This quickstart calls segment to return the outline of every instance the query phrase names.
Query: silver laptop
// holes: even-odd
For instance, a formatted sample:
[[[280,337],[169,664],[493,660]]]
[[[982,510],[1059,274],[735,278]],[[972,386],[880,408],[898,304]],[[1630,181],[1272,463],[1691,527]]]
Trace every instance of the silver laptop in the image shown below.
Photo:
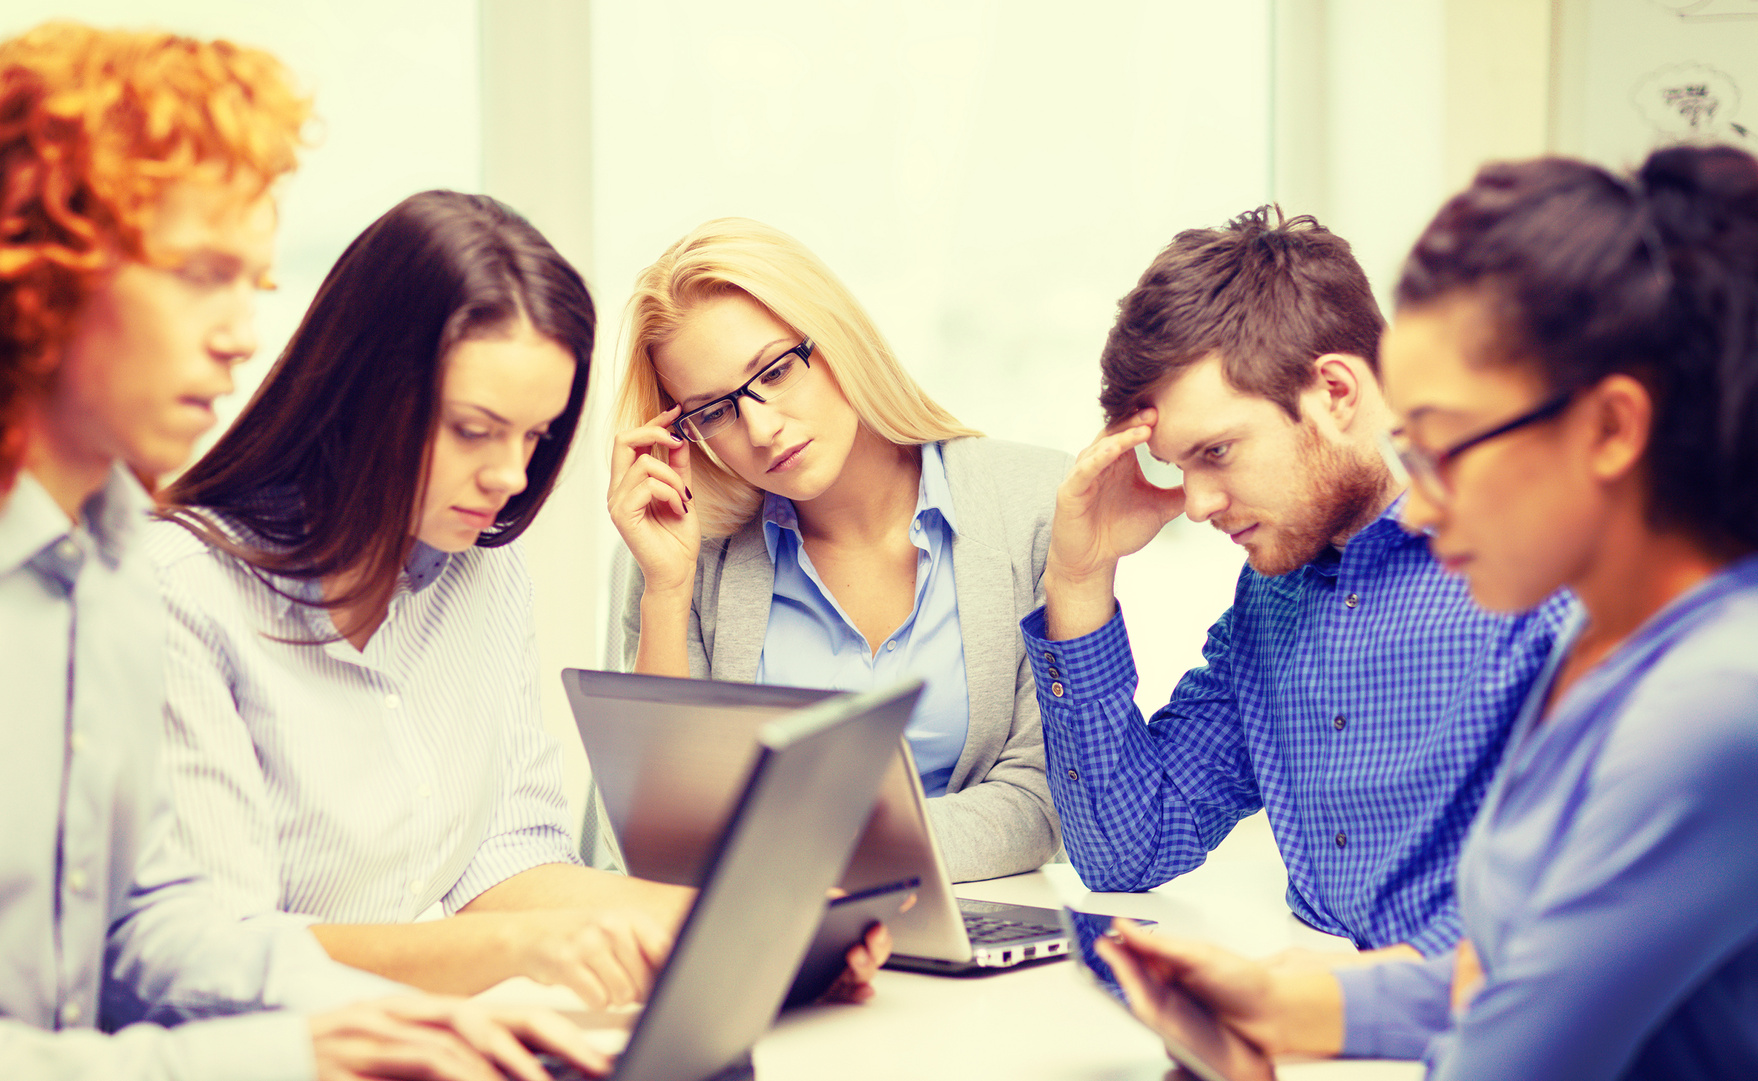
[[[704,855],[701,889],[611,1076],[612,1081],[728,1081],[751,1078],[750,1049],[774,1019],[822,915],[826,890],[835,883],[873,806],[888,752],[902,735],[922,686],[916,681],[888,691],[836,697],[761,724],[734,780],[731,814],[715,832]]]
[[[688,886],[701,882],[707,853],[730,812],[739,782],[756,747],[754,733],[769,719],[833,695],[823,690],[566,669],[564,683],[603,803],[629,874]],[[979,973],[1065,955],[1069,944],[1055,909],[956,899],[929,823],[923,791],[905,739],[896,739],[875,807],[839,885],[851,893],[916,876],[921,880],[917,904],[889,924],[895,946],[889,967],[945,974]]]

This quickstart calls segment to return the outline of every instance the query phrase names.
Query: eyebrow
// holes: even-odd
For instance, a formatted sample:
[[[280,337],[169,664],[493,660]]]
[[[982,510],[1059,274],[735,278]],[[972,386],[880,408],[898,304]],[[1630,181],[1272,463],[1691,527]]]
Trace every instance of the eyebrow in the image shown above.
[[[744,368],[745,375],[753,375],[765,362],[765,355],[778,344],[786,344],[791,340],[785,337],[770,341],[762,346]],[[689,412],[693,407],[692,403],[706,403],[725,397],[733,391],[729,390],[722,393],[690,396],[679,400],[678,404],[684,407],[684,412]]]
[[[449,400],[445,404],[449,406],[476,410],[497,423],[508,426],[512,426],[512,422],[484,406],[474,403]]]

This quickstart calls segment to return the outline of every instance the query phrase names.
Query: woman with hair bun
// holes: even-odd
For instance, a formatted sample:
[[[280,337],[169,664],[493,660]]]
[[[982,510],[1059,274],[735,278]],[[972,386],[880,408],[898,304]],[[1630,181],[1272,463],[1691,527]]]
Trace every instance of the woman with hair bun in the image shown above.
[[[1586,163],[1556,158],[1489,166],[1429,224],[1405,266],[1382,364],[1389,396],[1403,420],[1389,446],[1413,479],[1404,522],[1429,534],[1434,557],[1467,579],[1478,603],[1502,612],[1527,608],[1564,585],[1577,593],[1586,613],[1559,642],[1529,700],[1460,858],[1458,894],[1467,935],[1454,957],[1326,973],[1277,971],[1203,945],[1156,938],[1124,926],[1106,947],[1145,1022],[1165,1027],[1160,989],[1177,982],[1211,1004],[1237,1038],[1234,1051],[1264,1072],[1266,1051],[1427,1058],[1432,1078],[1493,1080],[1758,1077],[1758,687],[1758,159],[1726,145],[1657,150],[1629,181]]]
[[[1055,490],[1067,466],[1065,454],[978,437],[931,400],[901,366],[859,303],[825,265],[794,238],[753,220],[731,218],[708,222],[681,239],[640,275],[628,311],[628,340],[608,508],[637,566],[623,611],[621,662],[641,673],[855,690],[918,675],[928,686],[907,732],[942,853],[954,880],[988,878],[1037,868],[1058,851],[1059,826],[1048,789],[1038,710],[1016,623],[1038,604]]]

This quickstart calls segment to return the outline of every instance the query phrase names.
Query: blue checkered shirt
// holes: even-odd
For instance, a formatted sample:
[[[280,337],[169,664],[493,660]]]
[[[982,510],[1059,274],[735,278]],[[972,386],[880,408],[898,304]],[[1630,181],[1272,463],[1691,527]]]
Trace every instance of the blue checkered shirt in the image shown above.
[[[1473,604],[1464,585],[1431,560],[1425,538],[1408,534],[1396,522],[1400,500],[1348,542],[1289,574],[1271,578],[1243,569],[1232,606],[1209,631],[1204,666],[1189,671],[1146,726],[1132,698],[1138,677],[1120,611],[1104,628],[1078,639],[1049,641],[1041,608],[1022,620],[1043,720],[1050,784],[1071,859],[1089,889],[1148,890],[1198,866],[1239,820],[1265,807],[1288,870],[1287,902],[1301,920],[1370,949],[1406,941],[1428,956],[1448,949],[1461,934],[1453,893],[1455,859],[1530,685],[1575,603],[1563,594],[1520,616],[1489,615]]]

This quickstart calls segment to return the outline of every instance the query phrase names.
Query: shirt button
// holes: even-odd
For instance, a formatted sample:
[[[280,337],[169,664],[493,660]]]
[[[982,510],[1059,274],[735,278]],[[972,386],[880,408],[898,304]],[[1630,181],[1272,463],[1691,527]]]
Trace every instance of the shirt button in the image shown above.
[[[1048,670],[1048,674],[1054,678],[1059,676],[1059,671],[1054,667],[1050,667]]]
[[[1352,609],[1357,607],[1360,602],[1360,598],[1358,593],[1349,593],[1345,599],[1345,606]]]
[[[84,892],[88,880],[83,870],[76,868],[69,871],[67,878],[67,886],[75,892]]]
[[[56,546],[55,550],[57,555],[64,561],[71,562],[78,560],[80,556],[80,550],[78,544],[69,536],[61,540]],[[77,1009],[77,1006],[70,1006],[71,1009]]]
[[[408,888],[412,896],[418,894],[422,891],[423,883],[419,880],[414,880],[409,883]]]
[[[1339,832],[1335,838],[1335,842],[1339,848],[1346,847],[1347,841],[1347,835],[1343,832]]]
[[[895,640],[886,642],[885,648],[888,652],[895,650],[897,644]]]
[[[1079,775],[1077,770],[1071,768],[1066,771],[1067,775],[1070,780],[1079,781]]]
[[[401,703],[400,697],[394,693],[385,695],[384,702],[387,709],[396,709],[400,707]]]
[[[429,784],[423,783],[418,787],[417,791],[420,798],[424,799],[431,798],[432,794],[432,789]]]
[[[1054,696],[1060,698],[1064,696],[1065,692],[1064,686],[1061,682],[1057,681],[1052,683],[1050,690]]]
[[[61,1009],[61,1019],[63,1024],[69,1026],[77,1025],[84,1014],[78,1002],[68,1002]]]
[[[1043,654],[1044,659],[1048,662],[1054,663],[1056,661],[1053,653],[1049,651],[1045,651]]]
[[[83,732],[76,731],[71,734],[69,741],[71,749],[76,753],[83,752],[87,745],[87,739]]]
[[[1347,719],[1345,715],[1337,715],[1333,721],[1334,727],[1340,731],[1346,727]]]

